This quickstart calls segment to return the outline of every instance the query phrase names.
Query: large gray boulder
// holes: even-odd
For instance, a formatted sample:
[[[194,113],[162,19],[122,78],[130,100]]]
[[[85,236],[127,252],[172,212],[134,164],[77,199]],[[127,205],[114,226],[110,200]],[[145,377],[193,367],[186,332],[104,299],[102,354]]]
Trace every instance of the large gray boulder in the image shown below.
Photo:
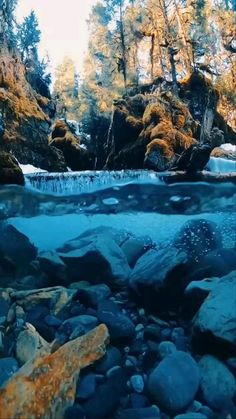
[[[186,266],[188,259],[187,254],[174,247],[171,247],[159,250],[152,249],[145,253],[137,262],[129,278],[129,284],[131,288],[141,299],[143,304],[149,307],[149,308],[158,310],[167,309],[172,306],[178,304],[179,300],[183,293],[184,289],[187,270]]]
[[[211,352],[217,350],[227,350],[234,352],[236,348],[236,270],[226,276],[221,278],[219,282],[215,285],[210,293],[201,306],[194,319],[193,326],[193,336],[196,343],[202,342],[205,350],[207,350]]]
[[[198,365],[190,355],[184,352],[178,351],[164,358],[156,368],[154,369],[149,378],[148,387],[149,392],[154,401],[165,411],[172,414],[176,414],[181,412],[185,409],[192,403],[199,388],[200,376]]]
[[[86,280],[94,284],[99,283],[104,283],[112,287],[123,287],[127,282],[130,272],[130,268],[126,257],[123,252],[114,240],[109,237],[100,235],[88,242],[82,242],[80,246],[77,249],[58,254],[67,267],[68,276],[71,282],[75,281]]]
[[[199,362],[200,374],[201,374],[200,387],[201,392],[206,404],[214,410],[220,411],[223,409],[227,409],[227,405],[230,408],[234,396],[236,392],[236,384],[235,379],[233,375],[228,369],[224,363],[223,363],[215,357],[210,355],[204,355]]]

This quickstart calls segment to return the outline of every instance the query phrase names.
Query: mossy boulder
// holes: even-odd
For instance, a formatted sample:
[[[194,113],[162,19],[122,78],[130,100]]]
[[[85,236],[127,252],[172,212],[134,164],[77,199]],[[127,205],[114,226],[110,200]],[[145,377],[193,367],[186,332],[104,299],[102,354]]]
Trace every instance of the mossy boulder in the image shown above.
[[[13,184],[24,185],[25,182],[23,173],[16,159],[8,153],[4,152],[0,152],[0,184]]]
[[[72,170],[77,171],[88,170],[92,170],[94,166],[94,160],[93,155],[84,148],[80,146],[80,139],[76,135],[72,133],[68,124],[65,121],[59,120],[53,125],[52,131],[49,142],[51,146],[61,151],[63,154],[67,166]]]
[[[194,135],[197,129],[197,126],[186,105],[169,92],[143,95],[139,94],[131,98],[127,98],[116,102],[115,106],[113,125],[113,138],[114,136],[113,148],[108,158],[107,163],[107,168],[124,169],[129,168],[138,169],[143,167],[159,171],[167,170],[171,168],[183,152],[191,146],[197,143]]]

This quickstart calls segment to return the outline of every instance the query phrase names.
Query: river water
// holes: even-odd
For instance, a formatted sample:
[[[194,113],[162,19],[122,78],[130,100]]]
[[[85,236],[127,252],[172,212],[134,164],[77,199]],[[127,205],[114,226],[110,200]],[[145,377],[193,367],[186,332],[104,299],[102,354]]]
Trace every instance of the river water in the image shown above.
[[[236,188],[232,183],[179,183],[168,185],[161,176],[153,172],[141,171],[122,171],[120,172],[91,172],[56,174],[40,173],[26,176],[26,187],[9,186],[1,187],[0,192],[0,219],[13,225],[20,231],[28,236],[33,243],[41,250],[50,250],[58,247],[68,240],[76,237],[88,229],[104,226],[113,227],[127,231],[137,236],[149,236],[155,243],[167,246],[186,221],[193,219],[205,219],[215,222],[223,237],[224,247],[230,248],[234,247],[236,236],[236,216],[235,212]]]

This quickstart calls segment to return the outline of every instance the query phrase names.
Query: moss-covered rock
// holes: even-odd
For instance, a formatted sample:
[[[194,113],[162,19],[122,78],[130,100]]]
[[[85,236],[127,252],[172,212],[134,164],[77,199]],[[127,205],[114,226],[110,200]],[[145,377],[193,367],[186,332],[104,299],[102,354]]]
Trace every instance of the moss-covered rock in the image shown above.
[[[42,95],[33,88],[27,79],[26,69],[19,56],[13,54],[5,47],[1,46],[0,63],[0,101],[1,117],[4,129],[0,137],[0,151],[12,152],[22,164],[31,164],[37,167],[50,171],[62,171],[66,170],[66,165],[62,154],[48,145],[48,138],[51,123],[50,119],[55,111],[55,107],[50,98]]]
[[[158,94],[137,95],[132,98],[124,99],[116,102],[113,124],[113,138],[114,136],[113,148],[107,161],[107,167],[117,169],[134,168],[136,169],[145,167],[159,171],[170,169],[178,158],[181,153],[197,142],[193,135],[196,134],[197,126],[186,105],[169,92]]]
[[[59,120],[53,125],[52,132],[50,138],[50,145],[62,152],[67,165],[70,169],[75,171],[90,170],[94,169],[94,156],[85,149],[80,146],[80,139],[76,135],[72,133],[68,124],[65,121]]]
[[[24,185],[24,176],[21,169],[18,164],[17,160],[12,156],[8,153],[4,152],[0,152],[0,184],[13,184]]]

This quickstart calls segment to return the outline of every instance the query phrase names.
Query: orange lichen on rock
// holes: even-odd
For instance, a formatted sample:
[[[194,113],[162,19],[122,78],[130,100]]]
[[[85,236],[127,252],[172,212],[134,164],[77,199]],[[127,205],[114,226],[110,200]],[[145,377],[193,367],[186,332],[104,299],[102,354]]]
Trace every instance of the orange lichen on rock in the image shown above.
[[[50,419],[54,418],[61,419],[64,417],[65,410],[74,403],[76,391],[76,383],[81,369],[90,365],[104,356],[109,338],[108,331],[105,325],[101,325],[86,335],[69,342],[61,347],[54,353],[37,358],[25,364],[6,384],[4,388],[0,390],[0,418],[9,419]]]
[[[157,124],[162,121],[165,117],[165,111],[161,104],[157,103],[150,103],[146,108],[143,117],[143,121],[145,126],[147,127],[152,123]]]
[[[33,117],[40,120],[48,120],[48,118],[41,108],[38,102],[40,94],[36,97],[36,93],[29,84],[26,79],[25,70],[24,66],[18,57],[14,58],[7,50],[1,54],[0,61],[0,100],[5,108],[8,107],[18,120],[19,119],[25,117]]]

